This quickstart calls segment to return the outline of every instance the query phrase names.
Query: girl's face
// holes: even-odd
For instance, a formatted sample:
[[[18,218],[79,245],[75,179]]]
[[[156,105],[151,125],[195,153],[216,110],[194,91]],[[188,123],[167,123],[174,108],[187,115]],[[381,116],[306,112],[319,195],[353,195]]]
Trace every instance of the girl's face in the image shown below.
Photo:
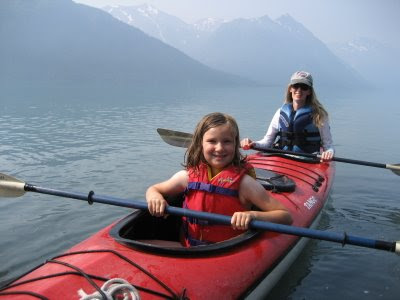
[[[227,166],[232,163],[234,157],[235,151],[235,141],[229,124],[225,124],[210,129],[203,134],[202,145],[202,149],[204,157],[207,162],[210,166],[212,170],[213,176],[214,176]]]

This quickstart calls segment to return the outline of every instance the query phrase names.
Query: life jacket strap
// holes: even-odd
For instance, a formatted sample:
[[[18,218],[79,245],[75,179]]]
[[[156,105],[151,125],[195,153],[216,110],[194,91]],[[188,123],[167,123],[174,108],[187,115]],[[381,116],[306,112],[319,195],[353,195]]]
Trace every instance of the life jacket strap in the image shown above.
[[[198,190],[213,193],[231,196],[234,197],[238,197],[238,191],[232,189],[221,187],[215,185],[199,182],[189,182],[187,188],[187,190]]]
[[[187,242],[188,242],[190,246],[194,246],[207,245],[212,244],[212,242],[207,242],[209,241],[195,239],[194,237],[190,235],[188,231],[187,224],[184,223],[183,230],[184,237]]]
[[[206,226],[214,225],[215,223],[211,221],[199,219],[194,217],[186,216],[183,219],[183,221],[191,224],[195,224],[199,225]],[[186,201],[183,204],[183,208],[188,209]]]
[[[282,147],[287,146],[292,146],[297,145],[302,146],[304,145],[317,146],[321,145],[321,141],[319,139],[314,141],[306,138],[310,138],[319,137],[319,133],[315,132],[304,132],[300,133],[290,132],[285,132],[279,131],[281,132],[278,132],[277,136],[279,136],[278,144]]]

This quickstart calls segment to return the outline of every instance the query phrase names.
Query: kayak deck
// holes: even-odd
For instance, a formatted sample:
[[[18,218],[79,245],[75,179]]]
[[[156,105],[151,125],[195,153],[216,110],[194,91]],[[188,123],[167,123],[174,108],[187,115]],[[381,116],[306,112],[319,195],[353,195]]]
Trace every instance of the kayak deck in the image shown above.
[[[270,275],[279,268],[282,273],[290,266],[284,261],[303,239],[295,236],[270,232],[249,231],[233,239],[211,245],[188,248],[178,247],[175,243],[179,240],[177,231],[172,228],[179,228],[180,218],[172,216],[165,218],[155,218],[143,211],[136,211],[123,219],[110,225],[74,247],[64,254],[55,257],[9,284],[0,290],[0,298],[25,299],[29,294],[41,299],[79,299],[79,289],[88,294],[96,292],[101,293],[101,285],[112,278],[121,278],[127,281],[137,289],[142,299],[234,299],[250,296],[265,295],[273,285],[272,283],[260,289],[263,283],[276,281],[282,274],[275,274],[275,279],[271,279]],[[262,183],[267,181],[266,188],[273,192],[273,196],[285,205],[292,214],[294,226],[308,227],[315,222],[327,199],[334,175],[334,164],[302,161],[276,155],[265,155],[258,153],[248,157],[249,162],[255,167],[258,179]],[[281,191],[274,189],[283,183],[276,180],[286,181],[291,190]],[[271,180],[266,171],[278,174],[278,178]],[[152,243],[153,240],[167,241],[165,245]]]

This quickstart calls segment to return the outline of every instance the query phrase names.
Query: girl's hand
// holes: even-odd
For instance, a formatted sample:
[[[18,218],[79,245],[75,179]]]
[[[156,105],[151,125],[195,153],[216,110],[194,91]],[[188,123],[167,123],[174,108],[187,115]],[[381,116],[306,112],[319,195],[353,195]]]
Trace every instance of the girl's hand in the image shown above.
[[[151,215],[154,216],[159,217],[164,216],[165,209],[168,204],[166,200],[163,197],[159,196],[155,196],[147,199],[148,207],[148,209]]]
[[[232,217],[231,220],[231,224],[233,229],[238,230],[247,230],[250,222],[254,217],[251,213],[251,212],[246,211],[244,212],[235,212]]]
[[[188,182],[187,170],[183,170],[176,173],[169,179],[163,182],[155,184],[149,187],[146,192],[146,200],[148,204],[148,209],[151,215],[159,217],[161,216],[165,216],[165,209],[168,205],[168,204],[163,195],[176,195],[184,191],[187,186]]]

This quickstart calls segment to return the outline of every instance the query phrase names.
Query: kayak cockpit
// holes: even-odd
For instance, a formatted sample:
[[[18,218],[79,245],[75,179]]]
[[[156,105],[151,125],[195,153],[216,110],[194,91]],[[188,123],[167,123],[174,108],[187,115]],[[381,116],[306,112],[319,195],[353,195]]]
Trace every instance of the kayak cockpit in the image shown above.
[[[116,241],[130,247],[150,252],[178,255],[196,255],[213,252],[224,251],[242,244],[258,235],[258,231],[250,230],[234,238],[218,243],[187,248],[182,246],[180,242],[181,221],[181,217],[171,215],[165,218],[152,217],[147,211],[136,211],[119,221],[111,230],[110,234]],[[266,168],[255,168],[257,180],[263,185],[265,189],[274,192],[291,192],[295,190],[295,182],[285,175],[270,171]],[[170,205],[182,208],[183,194],[168,200]]]
[[[227,250],[242,244],[258,235],[259,231],[250,230],[234,238],[218,243],[187,248],[182,246],[180,243],[181,217],[170,215],[166,218],[160,217],[153,217],[146,211],[137,210],[114,225],[109,234],[118,242],[130,247],[148,252],[176,255],[198,255],[204,253],[209,253],[223,251]],[[171,203],[175,206],[179,206],[181,199],[175,200]]]
[[[121,220],[111,229],[110,234],[116,241],[126,246],[145,251],[150,252],[174,255],[192,255],[207,254],[227,250],[242,244],[258,235],[258,231],[250,230],[234,238],[218,243],[187,248],[182,246],[179,241],[181,217],[171,215],[166,218],[159,218],[151,216],[148,212],[138,210]]]

